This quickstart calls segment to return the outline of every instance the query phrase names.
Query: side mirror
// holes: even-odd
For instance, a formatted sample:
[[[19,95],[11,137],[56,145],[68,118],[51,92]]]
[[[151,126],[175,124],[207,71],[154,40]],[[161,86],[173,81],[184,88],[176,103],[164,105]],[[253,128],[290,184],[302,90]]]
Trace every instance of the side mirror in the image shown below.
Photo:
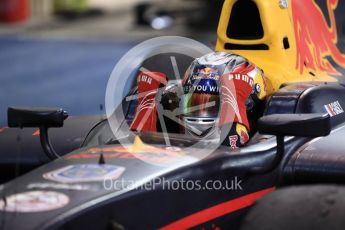
[[[21,128],[28,127],[62,127],[65,119],[68,117],[68,114],[60,108],[40,108],[12,107],[8,107],[8,127],[17,127]]]
[[[59,108],[37,108],[15,107],[9,107],[7,113],[8,111],[8,127],[17,127],[21,128],[32,127],[38,127],[40,131],[40,139],[41,145],[43,149],[47,156],[51,159],[55,159],[60,156],[56,153],[51,144],[48,135],[48,128],[57,127],[63,127],[64,121],[68,116],[67,112]]]
[[[276,114],[265,116],[259,119],[258,125],[258,129],[259,133],[280,136],[290,136],[311,137],[315,137],[326,136],[330,133],[331,129],[330,116],[322,114]]]
[[[277,152],[274,158],[271,163],[261,167],[251,169],[252,173],[260,174],[261,173],[266,173],[275,169],[282,162],[283,166],[288,160],[287,158],[283,160],[285,148],[284,137],[289,136],[309,137],[311,138],[323,136],[327,136],[331,130],[330,116],[322,114],[275,114],[265,116],[259,119],[258,124],[258,129],[259,133],[264,134],[275,135],[277,139]]]

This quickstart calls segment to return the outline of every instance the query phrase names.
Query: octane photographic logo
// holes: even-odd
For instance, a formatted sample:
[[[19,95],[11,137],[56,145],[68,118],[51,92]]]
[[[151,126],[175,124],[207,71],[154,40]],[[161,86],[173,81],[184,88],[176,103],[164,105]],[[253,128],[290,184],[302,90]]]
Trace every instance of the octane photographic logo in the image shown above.
[[[106,113],[111,130],[117,140],[127,152],[144,161],[155,165],[170,166],[184,165],[188,163],[192,163],[206,157],[217,149],[220,144],[219,137],[215,142],[215,139],[195,138],[193,144],[187,147],[175,146],[171,143],[170,136],[168,131],[172,124],[166,124],[167,120],[174,122],[180,128],[185,135],[189,131],[189,133],[200,133],[200,129],[196,130],[188,123],[183,120],[183,109],[181,109],[181,101],[186,95],[182,88],[183,75],[187,70],[186,65],[182,66],[179,57],[185,57],[189,58],[187,66],[191,64],[193,60],[213,51],[205,45],[192,39],[175,36],[165,36],[148,40],[139,44],[127,52],[118,62],[115,66],[107,83],[105,102]],[[149,105],[145,104],[144,108],[156,106],[156,113],[157,123],[161,128],[160,135],[164,140],[165,144],[155,144],[145,143],[136,136],[141,134],[130,130],[130,122],[126,122],[128,108],[124,108],[123,103],[137,103],[138,99],[142,98],[142,102],[148,94],[142,95],[142,93],[128,96],[127,95],[136,85],[138,73],[157,73],[163,65],[171,69],[172,76],[168,76],[168,82],[164,86],[152,91],[157,95],[154,98],[150,98]],[[178,108],[172,111],[163,107],[161,101],[163,92],[172,86],[178,87],[177,96],[179,101]],[[144,66],[145,61],[158,56],[164,56],[166,61],[162,63],[162,59],[158,59],[157,65]],[[154,155],[168,157],[175,160],[162,163],[149,160]],[[205,103],[205,105],[200,105],[187,108],[195,112],[201,108],[215,106],[215,103]],[[146,113],[140,121],[139,127],[142,127],[151,117]],[[168,103],[173,103],[169,98]],[[147,78],[146,81],[152,81]],[[193,92],[193,86],[192,88],[190,92]]]

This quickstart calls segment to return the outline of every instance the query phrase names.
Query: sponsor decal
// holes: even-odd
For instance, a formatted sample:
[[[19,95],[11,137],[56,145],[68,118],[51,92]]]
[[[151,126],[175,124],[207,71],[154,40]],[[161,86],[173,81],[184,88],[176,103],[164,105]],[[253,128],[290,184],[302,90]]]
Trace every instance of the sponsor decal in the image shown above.
[[[247,130],[247,128],[243,125],[238,123],[237,125],[236,123],[236,132],[237,134],[240,138],[240,143],[243,145],[248,142],[250,138],[249,137]]]
[[[38,190],[36,191],[32,191],[26,192],[10,195],[0,200],[0,210],[8,212],[21,212],[25,213],[36,212],[41,212],[53,210],[61,208],[65,206],[69,203],[69,197],[65,194],[53,191],[42,191]]]
[[[313,0],[308,0],[300,1],[296,0],[291,2],[294,25],[294,29],[296,37],[297,52],[296,67],[302,74],[307,67],[313,70],[325,72],[331,75],[342,75],[336,70],[336,65],[343,67],[345,67],[345,54],[342,53],[337,46],[338,37],[337,32],[337,16],[335,13],[339,0],[325,0],[326,3],[330,21],[330,25],[328,25],[326,18],[317,2]]]
[[[219,93],[219,87],[216,85],[212,85],[206,82],[205,85],[200,84],[198,85],[190,85],[184,86],[184,91],[185,93],[194,92],[213,93]],[[204,81],[199,81],[202,82]]]
[[[237,145],[238,136],[236,135],[231,135],[233,136],[229,136],[229,140],[231,149],[237,149],[238,148]]]
[[[248,133],[243,130],[241,130],[240,135],[240,142],[243,146],[245,144],[249,141],[249,137]]]
[[[339,102],[340,101],[336,101],[331,103],[330,104],[324,105],[324,107],[329,115],[332,117],[340,114],[344,112],[344,111]]]
[[[204,79],[208,79],[219,80],[219,74],[218,69],[217,69],[210,67],[204,67],[206,68],[197,69],[196,73],[193,74],[192,79],[193,80]]]
[[[50,183],[32,183],[27,185],[27,189],[56,189],[67,190],[86,191],[98,191],[99,189],[100,188],[94,185],[75,184],[68,184]]]
[[[138,81],[139,82],[145,82],[149,84],[150,86],[152,83],[152,78],[144,74],[143,74],[139,76]]]
[[[85,182],[98,181],[102,181],[106,178],[115,180],[121,176],[125,169],[124,167],[112,165],[104,164],[80,164],[76,165],[70,165],[53,171],[45,174],[42,176],[46,179],[62,183],[72,183]]]
[[[252,87],[253,87],[254,83],[254,82],[253,78],[245,74],[229,74],[228,79],[229,80],[234,80],[232,79],[239,80],[240,80],[248,84]]]

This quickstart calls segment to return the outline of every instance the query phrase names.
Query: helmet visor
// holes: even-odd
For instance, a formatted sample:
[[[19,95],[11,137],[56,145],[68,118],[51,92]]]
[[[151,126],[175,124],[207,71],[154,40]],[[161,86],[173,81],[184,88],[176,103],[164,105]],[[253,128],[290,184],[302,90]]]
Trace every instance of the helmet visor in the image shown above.
[[[185,80],[183,89],[184,95],[182,99],[183,105],[182,104],[183,115],[187,117],[206,117],[214,118],[218,116],[220,100],[219,102],[219,79],[225,67],[224,65],[213,66],[209,65],[195,65],[190,68]]]
[[[219,107],[219,95],[205,94],[193,93],[189,93],[184,96],[183,100],[182,100],[184,104],[182,108],[183,108],[183,115],[186,117],[196,117],[213,118],[218,117]]]

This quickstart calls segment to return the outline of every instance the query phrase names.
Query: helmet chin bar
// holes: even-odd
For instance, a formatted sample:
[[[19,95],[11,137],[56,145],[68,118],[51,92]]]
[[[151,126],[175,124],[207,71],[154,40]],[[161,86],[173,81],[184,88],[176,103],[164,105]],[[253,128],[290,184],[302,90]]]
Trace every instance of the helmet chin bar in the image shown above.
[[[217,117],[215,118],[209,117],[211,118],[203,117],[198,117],[200,118],[192,117],[183,117],[184,125],[185,123],[185,128],[189,134],[190,133],[193,136],[199,138],[208,138],[213,137],[217,134],[216,130],[217,124],[219,119]]]

